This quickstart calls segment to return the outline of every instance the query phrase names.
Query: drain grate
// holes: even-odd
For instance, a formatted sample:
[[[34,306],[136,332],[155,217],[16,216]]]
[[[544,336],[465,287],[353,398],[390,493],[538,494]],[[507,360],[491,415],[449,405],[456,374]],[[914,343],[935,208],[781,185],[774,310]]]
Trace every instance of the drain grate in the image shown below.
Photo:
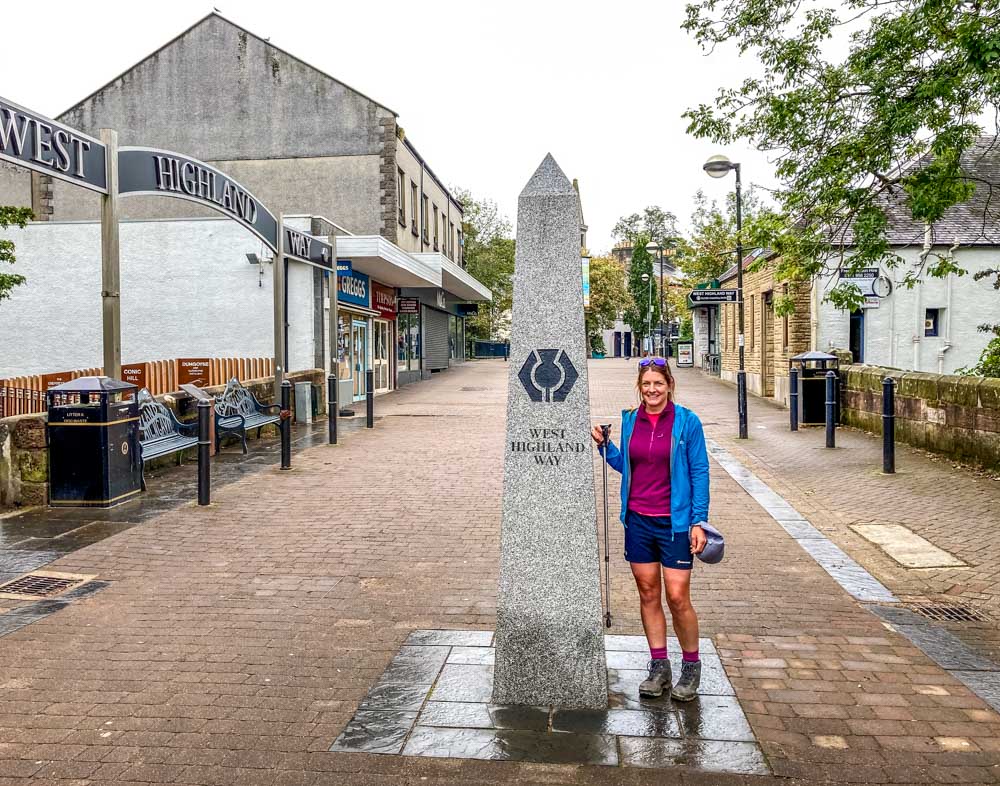
[[[985,618],[978,613],[966,607],[954,605],[912,604],[907,607],[917,613],[932,620],[944,622],[986,622]]]
[[[4,584],[0,585],[0,596],[27,599],[51,597],[79,586],[88,581],[91,577],[66,574],[36,572],[18,578]]]

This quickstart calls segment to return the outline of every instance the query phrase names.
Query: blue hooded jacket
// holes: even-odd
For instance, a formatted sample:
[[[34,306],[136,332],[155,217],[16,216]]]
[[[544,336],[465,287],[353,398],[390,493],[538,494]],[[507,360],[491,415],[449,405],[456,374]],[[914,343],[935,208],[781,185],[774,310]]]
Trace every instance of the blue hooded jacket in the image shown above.
[[[670,458],[670,500],[672,532],[687,532],[691,526],[708,521],[709,495],[709,465],[702,424],[698,416],[685,407],[675,404],[675,410]],[[606,458],[610,466],[623,475],[621,486],[621,519],[624,525],[626,516],[631,476],[628,446],[637,420],[638,409],[622,411],[622,450],[609,440]],[[605,454],[604,447],[599,447],[601,454]]]

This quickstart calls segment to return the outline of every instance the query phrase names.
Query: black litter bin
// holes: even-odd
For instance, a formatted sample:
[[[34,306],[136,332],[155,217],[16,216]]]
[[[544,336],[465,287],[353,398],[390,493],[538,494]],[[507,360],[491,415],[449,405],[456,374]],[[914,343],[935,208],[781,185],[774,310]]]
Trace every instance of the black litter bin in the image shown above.
[[[139,419],[137,386],[105,377],[82,377],[52,388],[47,392],[48,410],[47,438],[48,448],[49,505],[63,507],[110,507],[130,500],[140,493],[141,475],[141,458],[139,454]]]
[[[798,366],[798,400],[800,425],[824,425],[826,421],[826,412],[825,407],[826,397],[825,388],[827,370],[834,370],[838,376],[838,382],[835,386],[836,401],[835,421],[839,423],[840,403],[839,372],[839,359],[834,355],[817,351],[810,351],[792,357],[789,362],[789,367]]]

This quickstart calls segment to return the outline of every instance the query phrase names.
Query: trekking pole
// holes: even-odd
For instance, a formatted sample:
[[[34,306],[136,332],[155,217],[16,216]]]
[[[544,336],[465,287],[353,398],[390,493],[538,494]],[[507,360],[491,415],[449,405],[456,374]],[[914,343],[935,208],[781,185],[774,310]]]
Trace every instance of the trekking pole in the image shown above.
[[[604,507],[604,554],[605,570],[606,604],[605,624],[609,630],[612,626],[610,571],[609,528],[608,493],[608,478],[606,450],[609,444],[611,424],[601,426],[605,454],[603,458],[603,485]]]

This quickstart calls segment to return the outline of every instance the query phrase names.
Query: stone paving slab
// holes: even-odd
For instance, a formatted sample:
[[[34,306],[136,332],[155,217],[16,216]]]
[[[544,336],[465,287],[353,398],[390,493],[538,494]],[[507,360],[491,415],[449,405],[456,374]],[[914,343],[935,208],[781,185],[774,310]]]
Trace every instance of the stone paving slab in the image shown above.
[[[645,636],[610,635],[605,638],[609,688],[609,709],[597,710],[495,705],[491,703],[493,683],[492,647],[469,647],[469,641],[489,642],[494,638],[491,631],[418,630],[413,633],[360,705],[360,709],[331,747],[332,752],[356,752],[468,759],[528,761],[550,764],[570,763],[589,765],[652,767],[711,761],[713,770],[748,775],[769,774],[766,762],[712,643],[706,638],[699,643],[703,654],[703,681],[698,699],[686,704],[672,701],[667,695],[656,699],[639,697],[638,684],[646,677],[649,654]],[[632,738],[670,739],[678,744],[645,745]],[[671,665],[679,673],[680,653],[675,640]],[[443,664],[439,651],[447,641],[453,644]],[[423,649],[429,650],[426,661],[419,656]],[[475,663],[465,663],[473,650]]]

